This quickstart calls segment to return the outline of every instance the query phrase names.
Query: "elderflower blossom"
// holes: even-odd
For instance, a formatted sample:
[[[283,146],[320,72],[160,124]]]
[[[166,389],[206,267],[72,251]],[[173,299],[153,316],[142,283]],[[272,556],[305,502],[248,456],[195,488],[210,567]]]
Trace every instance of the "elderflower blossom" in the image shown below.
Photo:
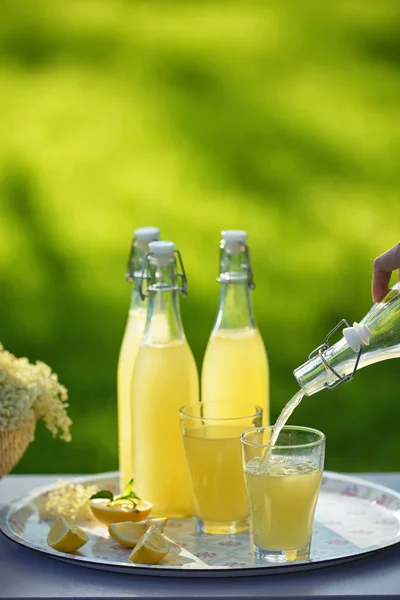
[[[32,424],[37,419],[43,419],[54,438],[58,436],[65,441],[71,441],[70,426],[72,422],[66,412],[68,394],[66,388],[59,383],[57,375],[52,372],[49,366],[42,362],[30,363],[27,358],[17,358],[5,350],[0,343],[0,431],[13,430],[28,430],[32,442],[34,435],[34,428]]]
[[[92,495],[98,491],[97,485],[88,485],[76,484],[63,480],[58,480],[55,489],[49,492],[44,509],[41,513],[42,518],[54,517],[61,515],[72,520],[90,520],[92,515],[88,501]]]

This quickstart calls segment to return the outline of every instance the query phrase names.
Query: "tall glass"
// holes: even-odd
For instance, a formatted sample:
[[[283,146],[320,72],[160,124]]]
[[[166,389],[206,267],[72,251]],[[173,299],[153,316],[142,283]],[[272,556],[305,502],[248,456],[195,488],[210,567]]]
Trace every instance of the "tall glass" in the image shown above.
[[[281,562],[309,559],[313,521],[323,472],[325,448],[325,435],[317,430],[303,427],[287,426],[282,429],[275,446],[271,449],[268,445],[274,427],[262,427],[244,432],[241,436],[245,478],[251,513],[255,557],[264,561]]]
[[[192,494],[195,508],[196,531],[200,533],[221,534],[231,534],[246,530],[248,526],[249,508],[245,487],[241,455],[240,435],[249,428],[262,426],[262,409],[256,405],[245,403],[233,404],[229,402],[204,402],[183,406],[180,411],[181,424],[185,454],[190,477]]]

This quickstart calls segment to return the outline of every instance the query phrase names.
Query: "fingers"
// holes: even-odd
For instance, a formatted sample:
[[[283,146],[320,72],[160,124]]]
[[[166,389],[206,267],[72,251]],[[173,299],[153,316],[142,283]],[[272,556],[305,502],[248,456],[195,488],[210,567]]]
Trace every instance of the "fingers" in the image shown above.
[[[387,293],[392,272],[397,269],[400,269],[400,241],[392,248],[375,259],[373,269],[372,292],[372,297],[374,302],[381,300]]]
[[[382,300],[388,291],[389,287],[389,283],[391,276],[391,272],[387,273],[383,271],[374,271],[372,286],[372,297],[374,302],[378,302],[378,301]]]

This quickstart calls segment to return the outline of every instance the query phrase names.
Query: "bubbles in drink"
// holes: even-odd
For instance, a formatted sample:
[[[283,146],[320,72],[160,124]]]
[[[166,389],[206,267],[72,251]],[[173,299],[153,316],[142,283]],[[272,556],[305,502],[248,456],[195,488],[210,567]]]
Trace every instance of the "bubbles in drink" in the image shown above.
[[[246,464],[245,471],[252,475],[276,477],[282,477],[296,475],[302,475],[312,473],[319,470],[319,466],[309,459],[300,457],[293,456],[271,455],[266,465],[263,465],[263,460],[259,457],[254,458]]]

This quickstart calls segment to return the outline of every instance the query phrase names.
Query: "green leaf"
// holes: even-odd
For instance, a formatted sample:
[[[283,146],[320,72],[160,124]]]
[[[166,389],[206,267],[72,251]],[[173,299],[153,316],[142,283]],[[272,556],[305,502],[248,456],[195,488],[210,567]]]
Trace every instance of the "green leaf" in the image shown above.
[[[121,495],[122,496],[123,496],[127,495],[131,493],[133,489],[134,480],[132,477],[130,480],[123,491]]]
[[[114,499],[126,499],[124,498],[131,499],[135,499],[140,500],[140,499],[136,494],[133,490],[132,492],[126,494],[124,493]]]
[[[96,498],[108,499],[112,503],[122,502],[123,501],[132,502],[134,508],[136,508],[137,504],[136,500],[140,500],[140,499],[133,490],[134,479],[132,478],[127,485],[124,490],[122,494],[114,496],[111,491],[107,490],[102,490],[91,496],[90,499],[98,499]]]
[[[114,498],[112,492],[108,490],[102,490],[94,494],[89,498],[92,499],[102,499],[100,498],[108,499],[112,502]]]
[[[114,497],[114,501],[122,501],[124,500],[132,502],[135,508],[137,504],[134,500],[140,500],[140,499],[133,490],[134,481],[133,477],[128,483],[124,490],[123,490],[122,494],[119,495]]]
[[[137,504],[137,502],[133,499],[130,498],[126,496],[127,497],[119,498],[121,497],[115,498],[112,502],[112,504],[124,503],[131,502],[133,506],[133,508],[136,508]]]

